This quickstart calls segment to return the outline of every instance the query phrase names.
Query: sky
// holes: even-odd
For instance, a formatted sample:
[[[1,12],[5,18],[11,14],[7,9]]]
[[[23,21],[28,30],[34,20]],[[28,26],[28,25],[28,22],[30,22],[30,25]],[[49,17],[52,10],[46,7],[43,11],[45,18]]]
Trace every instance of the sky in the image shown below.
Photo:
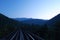
[[[50,19],[55,16],[59,14],[60,12],[60,0],[0,0],[0,13],[1,13],[11,18],[30,18],[43,19]]]

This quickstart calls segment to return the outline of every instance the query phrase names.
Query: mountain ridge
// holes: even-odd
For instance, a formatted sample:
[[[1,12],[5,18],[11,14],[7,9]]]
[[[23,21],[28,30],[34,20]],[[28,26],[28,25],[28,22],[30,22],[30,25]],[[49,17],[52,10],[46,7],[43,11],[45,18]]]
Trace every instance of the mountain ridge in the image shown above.
[[[59,22],[60,25],[60,14],[57,15],[51,19],[46,23],[49,25],[56,25],[54,24]]]
[[[46,21],[47,23],[47,20],[39,19],[27,18],[21,18],[22,19],[26,19],[21,21],[21,22],[29,24],[36,24],[41,25],[39,24],[43,25]],[[20,21],[20,18],[19,19],[15,19],[15,20]]]

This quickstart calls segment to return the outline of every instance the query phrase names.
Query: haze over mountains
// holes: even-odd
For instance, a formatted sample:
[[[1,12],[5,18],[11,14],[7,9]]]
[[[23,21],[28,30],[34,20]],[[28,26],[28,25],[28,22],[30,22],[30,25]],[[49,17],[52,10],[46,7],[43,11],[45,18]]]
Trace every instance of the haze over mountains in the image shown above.
[[[44,25],[48,20],[39,19],[27,18],[16,18],[15,20],[23,22],[23,23],[32,24],[40,25]]]
[[[51,39],[55,39],[55,37],[59,39],[59,36],[56,37],[55,35],[59,34],[60,36],[59,32],[60,34],[60,14],[59,14],[53,18],[49,20],[36,19],[26,18],[15,18],[17,19],[13,18],[14,19],[10,18],[9,18],[2,14],[0,14],[0,37],[1,37],[5,36],[11,32],[16,31],[18,29],[22,28],[22,29],[31,31],[35,33],[36,34],[40,32],[40,34],[39,35],[44,38],[47,39],[49,39],[47,37],[49,37]],[[47,28],[48,28],[48,29],[47,30]],[[48,32],[49,32],[49,33],[48,34]],[[47,36],[47,35],[48,35],[49,36]]]

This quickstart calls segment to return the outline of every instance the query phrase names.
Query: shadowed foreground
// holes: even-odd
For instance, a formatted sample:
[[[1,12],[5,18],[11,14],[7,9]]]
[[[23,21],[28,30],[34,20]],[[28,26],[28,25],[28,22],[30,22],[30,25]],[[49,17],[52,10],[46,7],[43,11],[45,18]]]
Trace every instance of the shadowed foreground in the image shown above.
[[[35,34],[34,34],[31,32],[26,31],[22,30],[18,30],[15,32],[13,32],[9,34],[9,35],[4,38],[0,39],[1,40],[44,40],[44,39]]]

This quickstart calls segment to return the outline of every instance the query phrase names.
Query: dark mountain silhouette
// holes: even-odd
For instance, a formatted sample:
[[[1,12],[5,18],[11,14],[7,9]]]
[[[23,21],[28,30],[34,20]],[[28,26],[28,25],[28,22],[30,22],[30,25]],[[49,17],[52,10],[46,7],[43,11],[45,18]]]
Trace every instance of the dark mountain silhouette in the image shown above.
[[[16,30],[18,26],[19,27],[20,27],[22,23],[12,19],[7,17],[4,15],[0,13],[0,37],[1,37],[10,33],[11,32]]]
[[[3,19],[4,17],[7,18],[9,18],[0,13],[0,19]]]
[[[46,20],[38,19],[26,18],[17,18],[14,20],[20,21],[24,23],[28,24],[32,25],[31,24],[39,25],[43,25],[48,21]]]
[[[6,26],[10,26],[8,25],[15,27],[14,25],[16,24],[18,27],[18,22],[20,25],[20,22],[7,17],[5,15],[1,14],[0,15],[0,24],[1,26],[0,27]]]
[[[50,38],[50,40],[52,39],[55,40],[60,40],[60,14],[58,14],[58,15],[54,17],[47,22],[48,31],[48,35]]]
[[[49,20],[47,23],[48,26],[60,26],[60,14],[58,14],[58,15]]]

